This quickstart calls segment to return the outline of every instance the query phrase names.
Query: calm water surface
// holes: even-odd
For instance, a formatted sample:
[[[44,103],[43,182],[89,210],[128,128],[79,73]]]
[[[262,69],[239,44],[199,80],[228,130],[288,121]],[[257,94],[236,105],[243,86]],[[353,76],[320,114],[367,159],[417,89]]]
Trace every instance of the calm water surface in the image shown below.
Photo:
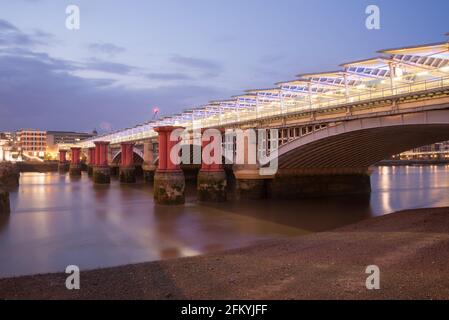
[[[244,246],[265,239],[289,237],[326,230],[353,223],[366,218],[385,214],[404,209],[426,207],[449,206],[449,166],[428,166],[418,167],[409,166],[405,167],[382,167],[375,169],[371,180],[373,193],[366,197],[346,197],[284,201],[261,200],[240,202],[232,201],[218,205],[197,203],[195,195],[195,185],[189,186],[186,205],[178,207],[162,207],[154,205],[151,185],[142,183],[124,186],[115,181],[107,186],[94,186],[88,176],[73,180],[68,175],[31,173],[22,174],[19,188],[11,194],[12,212],[10,216],[0,216],[0,277],[29,274],[63,271],[67,265],[74,264],[86,269],[195,255]]]

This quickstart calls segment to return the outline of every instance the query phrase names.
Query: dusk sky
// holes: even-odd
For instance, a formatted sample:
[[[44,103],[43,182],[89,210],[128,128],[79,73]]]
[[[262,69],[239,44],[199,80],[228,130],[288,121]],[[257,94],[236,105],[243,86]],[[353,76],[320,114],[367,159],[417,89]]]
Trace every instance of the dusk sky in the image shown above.
[[[289,0],[166,0],[162,1],[136,0],[119,1],[93,0],[78,1],[24,0],[0,0],[0,132],[28,128],[48,130],[104,131],[133,126],[151,119],[153,106],[159,107],[162,115],[168,115],[218,99],[226,99],[247,89],[272,87],[275,82],[292,79],[299,73],[335,70],[342,63],[375,56],[377,50],[395,47],[444,41],[449,30],[447,15],[449,11],[449,0],[412,1],[408,0],[381,1]],[[381,30],[368,30],[365,26],[365,9],[370,3],[380,6]],[[65,25],[66,7],[72,3],[80,7],[80,30],[68,30]]]

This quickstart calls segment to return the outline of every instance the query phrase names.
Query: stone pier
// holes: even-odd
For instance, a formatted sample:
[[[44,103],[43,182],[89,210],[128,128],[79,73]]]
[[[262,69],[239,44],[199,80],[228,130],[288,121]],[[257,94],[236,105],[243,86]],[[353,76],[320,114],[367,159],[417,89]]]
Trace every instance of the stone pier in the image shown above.
[[[272,180],[269,187],[271,197],[277,199],[289,199],[305,197],[315,197],[363,194],[368,194],[371,192],[370,175],[368,168],[320,168],[312,169],[280,169],[276,175],[275,179]]]
[[[159,164],[154,176],[154,197],[156,204],[167,205],[177,205],[184,204],[185,200],[185,178],[183,172],[178,164],[174,164],[170,156],[172,148],[176,145],[177,141],[170,141],[170,135],[173,130],[180,128],[181,127],[164,126],[166,127],[158,127],[154,130],[158,132],[159,152]]]
[[[218,131],[216,136],[203,136],[202,144],[203,148],[202,153],[202,165],[197,178],[197,191],[199,201],[220,202],[227,201],[227,184],[226,175],[222,163],[222,158],[221,135]],[[217,150],[218,154],[214,154]],[[216,141],[215,139],[221,139]]]
[[[0,214],[9,214],[10,212],[10,208],[9,193],[0,187]]]
[[[274,176],[269,176],[261,175],[259,169],[259,165],[235,165],[233,169],[236,180],[236,187],[237,197],[241,199],[259,199],[268,198],[270,194],[269,191],[269,185]]]
[[[69,169],[69,172],[70,176],[76,177],[77,176],[81,176],[81,169],[80,156],[81,148],[77,147],[72,147],[71,150],[71,161]]]
[[[3,187],[3,189],[8,190],[17,188],[19,186],[20,172],[18,165],[14,163],[6,162],[1,162],[0,165],[0,187]]]
[[[136,175],[134,161],[134,153],[133,149],[134,147],[134,143],[121,143],[121,161],[120,168],[119,179],[121,183],[136,183]]]
[[[93,176],[93,169],[95,165],[95,147],[92,147],[88,149],[87,166],[88,177]]]
[[[95,141],[95,165],[93,169],[93,179],[94,183],[99,184],[110,184],[110,168],[108,162],[108,156],[109,142],[103,141]]]
[[[67,150],[59,150],[59,158],[58,171],[63,174],[69,172],[70,162],[67,161]]]
[[[155,164],[154,163],[155,157],[154,148],[155,148],[153,143],[152,140],[149,140],[144,142],[143,156],[144,160],[142,167],[143,171],[144,181],[149,182],[153,182],[156,169],[157,169]]]

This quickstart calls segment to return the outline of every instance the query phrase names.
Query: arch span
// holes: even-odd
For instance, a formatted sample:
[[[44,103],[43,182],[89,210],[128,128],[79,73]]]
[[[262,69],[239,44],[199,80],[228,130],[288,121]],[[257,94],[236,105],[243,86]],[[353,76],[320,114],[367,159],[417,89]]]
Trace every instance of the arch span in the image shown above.
[[[278,155],[279,161],[279,169],[332,168],[366,168],[388,157],[417,147],[442,141],[449,140],[449,110],[438,110],[399,115],[393,115],[347,121],[315,132],[295,140],[280,147]]]
[[[143,153],[140,149],[136,148],[134,148],[133,151],[134,158],[134,162],[136,165],[140,165],[144,162],[144,158]],[[121,161],[121,150],[118,150],[112,157],[112,163],[116,165],[119,165]]]
[[[439,110],[437,111],[426,111],[409,114],[382,116],[341,122],[293,141],[280,147],[278,154],[278,172],[270,183],[270,191],[272,196],[276,198],[295,198],[300,197],[357,194],[366,194],[371,191],[369,167],[382,160],[399,153],[421,146],[441,141],[449,140],[449,110]]]

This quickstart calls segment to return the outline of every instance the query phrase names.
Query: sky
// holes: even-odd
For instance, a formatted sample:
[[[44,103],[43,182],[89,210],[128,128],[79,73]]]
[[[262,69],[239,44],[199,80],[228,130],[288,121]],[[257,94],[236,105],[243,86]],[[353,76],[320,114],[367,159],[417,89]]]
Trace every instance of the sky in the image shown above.
[[[344,0],[157,0],[0,0],[0,131],[12,131],[24,128],[47,130],[99,131],[104,132],[132,126],[153,119],[152,108],[159,107],[161,116],[177,113],[184,109],[201,106],[211,100],[225,99],[249,89],[273,87],[276,82],[293,79],[300,73],[339,70],[339,64],[376,56],[378,50],[447,40],[449,0],[428,0],[424,2],[413,0]],[[368,30],[365,25],[367,5],[377,5],[380,10],[380,30]],[[67,5],[77,5],[80,11],[80,30],[66,29]]]

